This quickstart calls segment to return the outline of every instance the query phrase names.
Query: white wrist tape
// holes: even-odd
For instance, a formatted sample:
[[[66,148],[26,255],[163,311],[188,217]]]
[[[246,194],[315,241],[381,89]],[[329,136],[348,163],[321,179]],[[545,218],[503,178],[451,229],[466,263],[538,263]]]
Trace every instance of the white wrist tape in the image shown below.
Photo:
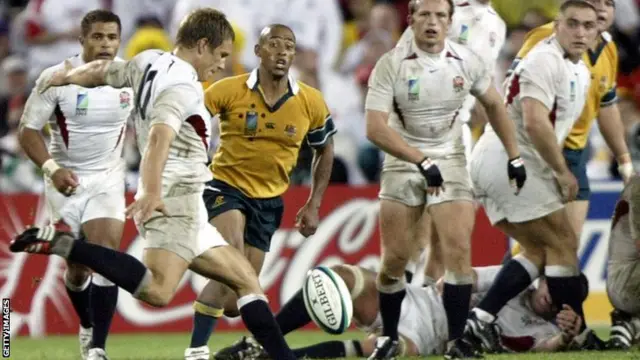
[[[623,178],[623,179],[627,179],[633,175],[634,171],[633,164],[630,162],[626,162],[628,163],[620,164],[618,167],[618,171]]]
[[[61,168],[53,159],[49,159],[43,163],[42,168],[43,171],[46,176],[50,178],[55,172]]]

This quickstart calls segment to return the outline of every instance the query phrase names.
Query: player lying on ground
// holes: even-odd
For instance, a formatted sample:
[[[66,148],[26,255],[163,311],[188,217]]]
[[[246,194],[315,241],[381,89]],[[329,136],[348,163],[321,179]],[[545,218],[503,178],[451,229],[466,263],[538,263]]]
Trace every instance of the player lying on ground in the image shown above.
[[[628,184],[624,189],[614,211],[609,240],[609,257],[607,267],[607,292],[610,300],[614,307],[611,317],[612,326],[608,348],[625,350],[637,343],[640,337],[640,177],[636,175],[632,177]]]
[[[578,332],[581,319],[568,306],[564,307],[553,320],[553,316],[556,312],[551,303],[546,281],[542,278],[537,287],[531,287],[509,302],[499,313],[498,324],[503,330],[502,334],[503,342],[513,352],[537,351],[553,352],[563,350]],[[300,358],[332,358],[369,356],[374,351],[376,339],[380,334],[382,326],[375,283],[376,273],[360,267],[349,265],[339,265],[331,267],[345,282],[351,293],[353,301],[353,322],[367,334],[364,340],[333,341],[325,342],[294,350],[295,354]],[[403,302],[398,329],[401,339],[401,356],[418,356],[439,355],[444,353],[448,336],[446,315],[440,293],[443,282],[441,278],[438,288],[434,285],[426,286],[414,284],[407,284],[407,294]],[[253,339],[244,336],[240,341],[230,347],[223,349],[215,356],[216,360],[236,360],[250,358],[267,358]],[[289,316],[296,314],[300,319],[296,328],[288,328],[285,333],[299,328],[311,322],[303,301],[302,289],[283,307],[275,319],[280,320],[282,314]],[[478,297],[489,288],[500,266],[474,268],[474,297]],[[585,289],[583,297],[588,293],[585,276]]]
[[[291,29],[283,25],[275,24],[264,28],[254,49],[260,60],[260,66],[250,73],[220,80],[205,91],[205,104],[212,115],[220,115],[220,145],[210,166],[214,178],[207,183],[203,196],[210,221],[230,244],[242,251],[258,274],[261,270],[274,233],[280,225],[284,209],[281,196],[289,186],[289,174],[296,163],[299,151],[305,138],[314,151],[312,189],[308,200],[298,213],[296,223],[301,234],[306,237],[314,234],[319,222],[318,210],[330,177],[333,160],[333,135],[336,131],[330,114],[320,92],[290,76],[289,70],[295,56],[296,38]],[[193,331],[189,348],[185,350],[185,360],[209,359],[210,352],[207,343],[219,317],[224,313],[228,316],[237,316],[236,299],[232,290],[218,281],[209,281],[194,303]]]
[[[56,255],[84,264],[148,304],[155,306],[165,306],[170,302],[185,271],[189,269],[209,279],[216,279],[233,289],[238,296],[237,305],[245,324],[273,358],[288,360],[295,358],[285,341],[275,321],[251,264],[236,248],[229,246],[214,227],[209,224],[202,195],[205,183],[212,177],[206,165],[210,130],[210,116],[205,107],[201,82],[224,68],[225,58],[231,53],[234,33],[224,14],[209,8],[194,11],[184,19],[178,32],[176,47],[173,53],[151,50],[143,52],[127,62],[97,61],[75,69],[67,68],[39,84],[39,91],[45,91],[50,86],[77,84],[85,87],[107,85],[119,88],[132,87],[135,93],[134,121],[138,146],[144,153],[141,163],[141,177],[135,202],[127,208],[127,215],[133,218],[140,233],[147,241],[142,263],[128,254],[75,240],[72,234],[54,231],[50,228],[31,229],[18,236],[11,244],[11,250]]]
[[[85,241],[114,249],[119,247],[124,225],[125,191],[125,165],[122,156],[124,130],[133,104],[133,92],[130,88],[116,89],[108,86],[90,89],[72,85],[48,89],[43,94],[34,89],[28,98],[20,125],[19,140],[21,146],[34,164],[43,169],[45,176],[45,197],[52,225],[62,223],[70,228],[71,232]],[[64,278],[67,292],[80,321],[80,330],[79,334],[82,359],[105,359],[105,345],[111,321],[117,305],[118,287],[97,273],[92,276],[90,268],[69,261]],[[81,22],[82,33],[80,40],[83,49],[81,54],[68,59],[74,67],[98,59],[114,60],[120,43],[121,24],[118,16],[106,10],[95,10],[86,14]],[[47,123],[51,126],[52,139],[47,150],[41,131]],[[44,70],[38,81],[39,83],[56,71],[63,69],[63,63]]]
[[[544,273],[554,303],[570,306],[583,317],[580,274],[577,256],[578,239],[570,224],[564,204],[574,199],[578,189],[577,183],[562,154],[561,146],[583,110],[591,79],[590,72],[581,59],[598,34],[596,9],[588,2],[577,0],[567,0],[561,7],[554,35],[541,42],[521,61],[511,77],[505,98],[509,115],[514,119],[523,160],[529,168],[527,184],[516,197],[503,177],[508,173],[503,163],[508,157],[494,131],[489,126],[473,149],[470,168],[475,192],[492,224],[508,235],[519,240],[524,250],[516,257],[505,264],[488,293],[472,311],[467,323],[465,338],[468,342],[480,343],[486,352],[499,352],[502,347],[494,325],[497,315],[504,305],[528,287],[540,274]],[[582,330],[586,330],[583,319]]]

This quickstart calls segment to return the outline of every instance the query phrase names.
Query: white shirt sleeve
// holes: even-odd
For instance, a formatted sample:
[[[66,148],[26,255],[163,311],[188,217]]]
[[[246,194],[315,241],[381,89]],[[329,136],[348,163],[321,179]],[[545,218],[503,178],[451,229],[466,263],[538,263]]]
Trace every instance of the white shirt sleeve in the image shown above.
[[[368,91],[366,96],[365,105],[365,110],[373,110],[388,113],[392,111],[394,95],[394,85],[397,72],[394,68],[392,58],[389,52],[379,60],[369,78]]]
[[[167,88],[160,93],[156,98],[152,109],[149,115],[151,127],[155,124],[165,124],[170,126],[178,134],[181,128],[182,124],[188,117],[202,100],[202,94],[193,85],[185,84],[179,84]]]
[[[135,79],[142,75],[142,71],[138,65],[136,59],[139,59],[140,54],[129,61],[112,61],[109,65],[105,79],[106,84],[114,88],[118,88],[133,87],[135,83]]]
[[[564,78],[563,73],[559,70],[558,61],[562,61],[555,54],[540,52],[530,54],[522,60],[521,67],[518,73],[520,92],[519,96],[521,100],[528,97],[541,101],[550,111],[552,109],[557,91],[557,84]]]
[[[43,129],[47,122],[51,117],[57,104],[57,97],[58,87],[50,87],[44,93],[39,93],[37,84],[46,76],[44,72],[36,82],[36,84],[28,98],[20,121],[22,125],[30,129],[39,130]]]
[[[473,82],[470,91],[471,94],[475,96],[481,96],[488,90],[492,83],[493,75],[492,71],[492,67],[484,61],[483,61],[481,57],[475,54],[474,54],[476,59],[474,61],[474,67],[472,70]]]

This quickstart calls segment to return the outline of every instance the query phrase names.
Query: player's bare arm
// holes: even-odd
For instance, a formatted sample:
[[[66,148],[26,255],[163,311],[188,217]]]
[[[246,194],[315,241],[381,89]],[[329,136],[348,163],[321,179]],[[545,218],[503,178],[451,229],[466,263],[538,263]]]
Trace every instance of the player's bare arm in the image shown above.
[[[162,200],[162,173],[167,160],[170,146],[176,134],[173,128],[168,125],[157,123],[152,126],[149,135],[148,142],[141,161],[141,173],[143,196],[128,207],[126,213],[129,218],[134,217],[143,222],[147,221],[155,210],[160,211],[167,215]]]
[[[305,236],[310,236],[314,234],[319,224],[319,215],[318,213],[324,193],[328,186],[332,169],[334,157],[334,150],[333,139],[330,137],[324,146],[317,148],[313,148],[312,172],[311,191],[309,198],[306,203],[299,211],[296,218],[296,224],[301,234]]]
[[[523,163],[520,158],[520,153],[517,144],[515,125],[508,117],[504,104],[500,95],[492,84],[482,95],[477,96],[477,98],[485,109],[490,123],[503,144],[508,155],[509,163],[509,177],[511,178],[512,186],[516,187],[518,192],[523,187],[526,180],[526,174]]]
[[[576,179],[570,171],[562,154],[561,149],[557,142],[553,127],[549,117],[550,110],[542,102],[531,97],[525,97],[522,101],[522,107],[524,123],[525,128],[530,138],[536,149],[543,159],[552,169],[560,185],[564,201],[572,201],[576,197],[578,188]]]
[[[38,91],[41,93],[53,86],[61,86],[73,84],[88,88],[104,85],[108,85],[115,88],[130,87],[131,85],[126,80],[124,75],[128,62],[118,62],[110,60],[95,60],[74,69],[69,61],[65,61],[65,65],[63,69],[54,73],[47,79],[38,85]]]
[[[615,103],[608,106],[601,107],[599,114],[597,118],[599,128],[607,144],[612,151],[619,165],[618,170],[624,182],[627,183],[634,171],[626,141],[626,136],[620,113],[619,107]]]
[[[374,110],[367,110],[365,115],[366,119],[366,131],[367,139],[373,143],[385,152],[405,161],[413,163],[419,163],[424,157],[421,151],[416,148],[412,147],[394,130],[388,126],[387,121],[390,113]]]
[[[67,196],[72,195],[79,184],[77,176],[70,170],[59,166],[49,153],[42,134],[42,130],[47,120],[51,115],[51,107],[56,98],[50,94],[43,95],[34,91],[30,95],[27,101],[20,123],[18,135],[18,140],[22,148],[35,165],[42,169],[45,175],[51,179],[54,185],[59,192]]]
[[[565,304],[560,312],[556,315],[556,323],[562,332],[538,343],[531,350],[534,352],[556,352],[564,350],[579,333],[582,320],[571,307]]]

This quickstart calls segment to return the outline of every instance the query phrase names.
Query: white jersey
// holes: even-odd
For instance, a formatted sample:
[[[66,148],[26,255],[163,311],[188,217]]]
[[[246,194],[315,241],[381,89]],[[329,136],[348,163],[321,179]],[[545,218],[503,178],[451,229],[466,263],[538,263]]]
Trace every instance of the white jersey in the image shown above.
[[[474,0],[455,0],[455,9],[449,30],[448,35],[449,40],[467,46],[479,56],[489,66],[492,77],[495,71],[497,61],[506,38],[506,24],[495,11],[489,3],[484,4]],[[467,123],[470,119],[470,112],[473,108],[475,104],[475,96],[468,96],[459,116],[460,121]],[[410,43],[413,39],[413,32],[411,27],[408,27],[397,44]]]
[[[81,175],[106,171],[123,165],[122,155],[124,131],[133,105],[133,91],[129,88],[118,89],[108,86],[93,88],[84,88],[73,84],[60,87],[53,87],[40,94],[35,86],[28,99],[20,122],[26,127],[35,130],[41,130],[49,123],[52,135],[49,147],[49,151],[53,159],[61,166],[69,169]],[[64,62],[44,70],[38,81],[47,78],[54,72],[64,68]],[[79,55],[69,59],[74,68],[85,63]]]
[[[408,144],[417,147],[427,156],[438,158],[465,154],[461,136],[461,124],[458,120],[458,114],[468,94],[481,95],[488,89],[492,81],[489,70],[481,58],[466,47],[447,40],[443,50],[437,54],[430,54],[419,49],[413,41],[403,46],[399,46],[388,52],[378,61],[370,78],[365,108],[392,114],[389,119],[389,126],[400,134]],[[401,169],[414,170],[415,166],[386,155],[384,169]]]
[[[515,121],[519,146],[535,149],[525,128],[522,109],[522,99],[529,97],[539,101],[549,109],[549,118],[553,126],[556,139],[558,144],[563,144],[575,122],[582,112],[591,80],[590,72],[581,59],[576,64],[566,58],[563,50],[557,41],[554,35],[538,43],[531,51],[518,65],[508,81],[508,89],[506,90],[505,101],[510,118]]]
[[[538,346],[538,345],[561,332],[561,330],[555,325],[534,312],[531,307],[530,300],[532,288],[523,292],[515,298],[509,301],[499,312],[497,318],[497,323],[501,330],[502,343],[512,351],[521,352],[526,352]]]
[[[135,106],[132,114],[136,131],[137,145],[141,152],[145,150],[152,124],[164,124],[170,126],[177,134],[170,146],[168,157],[163,173],[163,196],[175,185],[181,183],[192,184],[203,183],[211,179],[211,174],[207,166],[211,127],[211,117],[204,104],[204,94],[196,72],[192,65],[170,53],[156,50],[149,50],[139,54],[124,65],[112,63],[107,78],[107,83],[115,87],[130,86],[135,90]],[[138,197],[144,186],[139,184]]]

